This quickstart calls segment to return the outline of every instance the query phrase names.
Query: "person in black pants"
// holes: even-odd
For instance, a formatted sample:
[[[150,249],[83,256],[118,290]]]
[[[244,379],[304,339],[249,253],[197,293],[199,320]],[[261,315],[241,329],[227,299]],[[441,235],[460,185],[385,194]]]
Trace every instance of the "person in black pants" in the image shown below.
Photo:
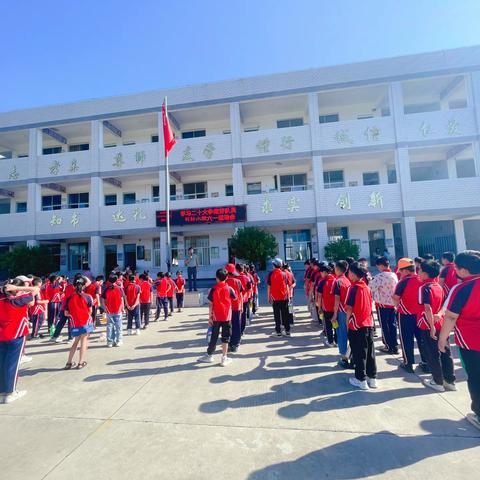
[[[289,283],[288,278],[284,271],[282,269],[283,261],[279,258],[275,258],[272,262],[274,268],[272,272],[270,272],[267,278],[267,296],[270,304],[272,304],[275,322],[275,332],[273,335],[278,337],[282,336],[281,326],[283,325],[285,331],[285,335],[290,336],[290,328],[288,306]]]

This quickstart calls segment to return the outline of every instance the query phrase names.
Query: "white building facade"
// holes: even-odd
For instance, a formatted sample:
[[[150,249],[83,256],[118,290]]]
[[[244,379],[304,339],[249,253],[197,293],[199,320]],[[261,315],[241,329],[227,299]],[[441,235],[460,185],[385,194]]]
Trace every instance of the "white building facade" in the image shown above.
[[[480,247],[480,46],[460,49],[195,86],[4,113],[0,113],[0,253],[20,243],[49,245],[61,271],[75,272],[89,264],[94,274],[109,271],[115,264],[153,271],[166,269],[166,230],[156,224],[157,213],[165,210],[165,174],[161,125],[161,103],[168,95],[170,120],[178,141],[170,155],[170,206],[183,221],[172,225],[172,256],[182,268],[185,252],[191,245],[197,249],[202,265],[198,276],[207,278],[229,258],[229,239],[238,227],[256,225],[275,234],[281,258],[300,263],[312,255],[322,257],[327,241],[343,237],[359,244],[361,255],[373,259],[387,248],[392,258]],[[245,206],[246,219],[234,216]],[[218,222],[210,223],[212,214]]]

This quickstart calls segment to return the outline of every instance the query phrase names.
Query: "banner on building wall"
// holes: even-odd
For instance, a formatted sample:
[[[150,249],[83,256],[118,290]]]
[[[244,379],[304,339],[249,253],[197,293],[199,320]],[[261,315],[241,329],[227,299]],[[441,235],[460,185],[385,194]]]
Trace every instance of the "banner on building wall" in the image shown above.
[[[170,210],[170,224],[173,226],[180,226],[200,224],[217,224],[241,222],[246,222],[247,218],[247,210],[246,205],[239,205],[235,206],[210,207],[202,208],[195,208],[176,210]],[[156,211],[156,226],[161,227],[166,226],[166,211]]]

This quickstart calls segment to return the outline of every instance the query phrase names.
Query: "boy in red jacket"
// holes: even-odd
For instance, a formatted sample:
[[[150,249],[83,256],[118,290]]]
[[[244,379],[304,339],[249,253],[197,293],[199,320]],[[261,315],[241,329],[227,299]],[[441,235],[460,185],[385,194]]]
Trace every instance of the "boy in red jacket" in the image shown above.
[[[127,329],[128,335],[133,335],[133,323],[135,320],[135,334],[138,335],[140,334],[141,325],[140,320],[140,296],[141,290],[139,285],[135,281],[135,277],[132,273],[128,279],[128,283],[125,289],[125,298],[127,310]]]

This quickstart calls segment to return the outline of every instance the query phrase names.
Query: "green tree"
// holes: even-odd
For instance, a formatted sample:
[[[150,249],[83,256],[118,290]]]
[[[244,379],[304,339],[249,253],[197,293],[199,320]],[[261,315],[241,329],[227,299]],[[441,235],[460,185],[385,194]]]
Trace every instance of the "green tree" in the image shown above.
[[[23,274],[31,274],[40,276],[44,276],[54,271],[58,271],[58,261],[50,252],[47,246],[43,245],[30,248],[22,245],[23,246],[15,246],[11,251],[6,253],[0,257],[0,268],[6,270],[11,277]]]
[[[358,245],[353,243],[349,240],[343,239],[338,240],[329,242],[325,247],[325,258],[329,261],[335,262],[333,261],[343,260],[347,257],[352,257],[357,260],[359,257],[360,249]]]
[[[233,255],[250,263],[259,264],[261,269],[265,268],[266,259],[276,256],[278,249],[278,245],[274,236],[268,232],[256,227],[245,227],[238,230],[231,239],[230,247]]]

